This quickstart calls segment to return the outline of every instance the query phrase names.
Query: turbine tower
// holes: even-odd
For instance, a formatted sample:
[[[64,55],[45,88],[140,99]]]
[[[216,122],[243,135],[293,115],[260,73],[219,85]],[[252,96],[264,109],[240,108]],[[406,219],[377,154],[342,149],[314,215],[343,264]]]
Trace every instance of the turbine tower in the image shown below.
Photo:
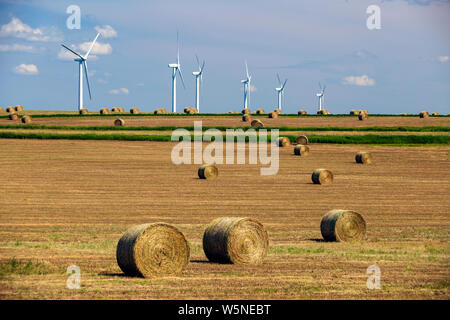
[[[179,40],[178,31],[177,34],[177,63],[172,63],[167,66],[172,69],[172,112],[175,113],[176,111],[176,104],[177,106],[176,99],[176,80],[177,72],[180,76],[180,78],[182,82],[183,88],[185,88],[185,86],[182,74],[180,61],[179,52]]]
[[[199,70],[192,73],[195,77],[196,81],[196,87],[195,104],[197,111],[198,112],[199,112],[199,108],[200,92],[200,80],[203,81],[203,76],[202,76],[204,67],[205,65],[205,60],[200,67],[200,63],[197,55],[196,54],[196,58]]]
[[[319,107],[319,111],[322,110],[324,103],[323,104],[324,100],[324,94],[326,86],[326,84],[323,88],[320,83],[319,81],[319,87],[321,91],[322,92],[317,93],[316,96],[318,97],[319,101],[318,100]]]
[[[278,82],[280,87],[279,87],[275,89],[277,91],[278,95],[278,108],[281,112],[282,106],[282,98],[284,91],[284,89],[288,79],[285,80],[284,83],[282,83],[278,74],[277,75]]]
[[[83,104],[83,68],[85,75],[90,99],[92,99],[91,94],[88,76],[88,74],[87,59],[96,41],[100,34],[99,32],[91,44],[88,50],[84,56],[81,55],[63,44],[61,44],[64,48],[76,55],[78,58],[73,60],[79,63],[79,75],[78,94],[79,92],[78,99],[78,110],[84,109]]]
[[[251,77],[249,74],[248,69],[247,62],[245,62],[246,72],[246,78],[245,80],[241,80],[241,82],[244,86],[244,109],[248,108],[249,104],[250,96],[250,91],[251,87],[250,85],[251,81]]]

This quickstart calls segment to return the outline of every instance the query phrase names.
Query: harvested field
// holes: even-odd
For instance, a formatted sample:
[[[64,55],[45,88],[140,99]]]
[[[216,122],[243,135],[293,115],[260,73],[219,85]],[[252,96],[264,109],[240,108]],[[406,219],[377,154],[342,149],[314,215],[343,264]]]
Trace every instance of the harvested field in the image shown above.
[[[3,171],[0,198],[0,298],[5,299],[340,299],[450,299],[450,293],[450,158],[450,147],[395,147],[363,146],[376,160],[369,168],[354,163],[354,156],[362,147],[358,145],[333,145],[313,144],[314,152],[301,160],[293,154],[293,146],[280,149],[280,170],[276,176],[260,176],[259,165],[219,165],[220,179],[206,181],[196,178],[198,164],[174,166],[169,156],[175,143],[103,141],[28,140],[0,139],[0,166],[9,169]],[[125,278],[115,260],[116,243],[129,226],[158,221],[172,224],[185,235],[191,246],[191,261],[182,275],[157,279]],[[246,216],[262,222],[269,232],[269,253],[262,266],[222,265],[208,262],[201,247],[204,229],[213,219],[225,216]],[[354,243],[327,243],[321,241],[320,222],[323,215],[333,209],[346,209],[361,212],[367,224],[367,241]],[[335,182],[324,189],[311,183],[311,172],[321,166],[335,172]],[[381,290],[367,290],[366,285],[366,268],[374,263],[381,267]],[[66,268],[74,263],[81,268],[81,290],[68,290]],[[280,201],[279,194],[292,195],[287,201]],[[312,200],[294,196],[300,192]],[[430,118],[419,120],[425,122],[444,119]],[[349,117],[352,124],[361,123]],[[364,125],[377,118],[372,116]]]

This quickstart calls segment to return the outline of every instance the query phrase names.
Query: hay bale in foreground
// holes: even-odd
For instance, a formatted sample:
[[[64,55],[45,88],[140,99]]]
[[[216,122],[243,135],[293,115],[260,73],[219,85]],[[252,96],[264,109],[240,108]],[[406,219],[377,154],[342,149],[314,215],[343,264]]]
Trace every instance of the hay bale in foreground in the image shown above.
[[[21,122],[25,124],[28,124],[32,122],[31,116],[26,115],[21,118]]]
[[[84,108],[80,110],[79,109],[79,113],[80,115],[84,115],[88,114],[88,109]]]
[[[263,128],[264,126],[264,125],[260,120],[256,119],[251,122],[251,126],[254,128]]]
[[[367,120],[368,118],[368,114],[364,112],[360,112],[359,116],[358,114],[358,119],[361,121]]]
[[[242,118],[242,121],[245,122],[250,122],[251,120],[251,116],[248,114],[244,114]]]
[[[309,147],[305,145],[301,145],[299,144],[295,146],[294,150],[294,154],[300,156],[305,156],[309,155]]]
[[[422,118],[427,118],[429,117],[429,113],[427,111],[423,111],[419,113],[419,117]]]
[[[313,171],[312,176],[312,180],[314,184],[328,185],[333,183],[333,174],[330,170],[324,169],[317,169]]]
[[[218,169],[215,165],[211,165],[205,164],[207,165],[202,165],[198,170],[198,175],[200,179],[213,179],[217,178],[218,174]]]
[[[15,111],[20,112],[24,110],[22,105],[18,105],[15,107]]]
[[[263,109],[257,109],[256,112],[256,114],[264,114],[265,112],[265,110]]]
[[[273,119],[278,118],[278,113],[274,112],[272,112],[268,114],[268,118],[272,118]]]
[[[256,220],[248,218],[229,217],[217,218],[206,228],[203,238],[203,248],[208,260],[212,262],[255,265],[261,264],[266,256],[268,251],[269,240],[267,232],[264,226]]]
[[[309,142],[308,138],[306,138],[308,137],[303,135],[298,137],[297,136],[296,143],[302,145],[307,145]]]
[[[115,120],[114,123],[115,126],[123,126],[125,125],[125,121],[122,119],[119,118]]]
[[[105,114],[110,114],[110,110],[106,108],[102,108],[101,110],[100,108],[100,114],[104,115]]]
[[[142,276],[147,278],[177,275],[182,272],[189,262],[190,256],[190,247],[185,237],[177,228],[165,223],[153,223],[134,226],[128,229],[123,235],[117,244],[116,257],[119,266],[124,273],[129,276]]]
[[[11,120],[18,120],[19,118],[18,114],[14,113],[10,113],[8,116],[8,119]]]
[[[356,164],[357,163],[364,164],[371,164],[372,162],[372,157],[370,153],[366,152],[358,152],[355,157]]]
[[[251,110],[249,108],[245,108],[240,112],[243,114],[251,114]]]
[[[139,109],[137,108],[131,108],[130,111],[131,114],[138,114],[139,113]]]
[[[285,147],[290,145],[291,143],[289,138],[287,137],[279,137],[277,140],[277,145],[280,147]]]
[[[15,112],[15,108],[11,106],[9,106],[6,108],[6,112],[10,113]]]
[[[299,110],[298,113],[298,115],[305,115],[308,113],[304,110]]]
[[[361,214],[354,211],[346,210],[341,210],[335,209],[324,215],[321,221],[321,226],[320,226],[322,235],[325,241],[345,241],[364,240],[366,233],[366,224]]]

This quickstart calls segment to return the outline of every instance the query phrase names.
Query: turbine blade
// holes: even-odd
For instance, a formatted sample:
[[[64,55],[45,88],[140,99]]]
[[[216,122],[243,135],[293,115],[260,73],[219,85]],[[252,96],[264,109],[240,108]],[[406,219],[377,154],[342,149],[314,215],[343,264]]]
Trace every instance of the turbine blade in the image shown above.
[[[88,59],[87,58],[93,47],[97,39],[100,35],[100,33],[98,33],[93,41],[90,46],[87,52],[84,57],[84,59]]]
[[[179,33],[177,29],[177,64],[180,65],[179,52]]]
[[[319,87],[321,91],[322,89],[322,87],[320,82],[319,81]]]
[[[287,78],[281,87],[282,89],[283,90],[288,80]]]
[[[282,83],[278,73],[277,72],[277,76],[278,82],[281,88]]]
[[[201,67],[200,72],[202,75],[203,71],[205,64],[205,60],[204,60]]]
[[[200,72],[201,70],[201,68],[198,56],[196,55],[198,54],[195,55],[199,70]]]
[[[77,56],[84,60],[84,58],[79,54],[63,44],[61,44],[61,46],[68,50]]]
[[[325,84],[322,90],[322,93],[324,93],[326,88],[326,86]]]
[[[90,99],[92,99],[90,88],[90,86],[88,76],[88,71],[87,62],[84,60],[82,61],[85,73],[86,80],[89,94]]]
[[[249,75],[247,62],[246,60],[245,63],[246,70],[247,80],[249,77]]]
[[[180,78],[182,82],[183,88],[186,89],[184,81],[182,74],[181,68],[177,68],[178,72],[179,72]]]

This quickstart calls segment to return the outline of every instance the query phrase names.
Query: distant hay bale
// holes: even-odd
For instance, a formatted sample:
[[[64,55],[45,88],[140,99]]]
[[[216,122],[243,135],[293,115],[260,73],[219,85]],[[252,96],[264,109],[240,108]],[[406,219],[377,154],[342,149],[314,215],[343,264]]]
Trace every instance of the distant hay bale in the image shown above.
[[[407,113],[400,113],[401,116],[407,116],[409,114]]]
[[[360,111],[359,113],[359,110],[350,110],[350,115],[359,115]]]
[[[280,147],[285,147],[290,145],[291,143],[289,138],[287,137],[279,137],[277,140],[277,145]]]
[[[198,175],[200,179],[213,179],[217,178],[218,174],[218,169],[215,165],[211,165],[205,164],[207,165],[202,165],[198,170]]]
[[[121,270],[128,276],[139,276],[149,278],[178,275],[183,271],[189,262],[190,256],[190,247],[184,235],[175,227],[165,223],[156,223],[144,224],[131,227],[125,232],[117,244],[116,255],[117,262]]]
[[[22,123],[27,124],[31,123],[32,121],[31,117],[27,115],[26,115],[22,117],[21,120]]]
[[[276,108],[273,112],[274,112],[278,114],[282,114],[282,113],[281,109]]]
[[[251,126],[254,128],[263,128],[264,126],[263,122],[259,121],[261,120],[256,119],[251,122]]]
[[[15,112],[15,108],[11,106],[9,106],[6,108],[6,112],[10,113]]]
[[[10,113],[8,116],[9,120],[18,120],[19,118],[18,114],[16,113]]]
[[[318,113],[316,114],[321,115],[328,115],[330,114],[327,109],[323,109],[316,112]]]
[[[299,110],[298,113],[298,115],[305,115],[308,113],[304,110]]]
[[[370,153],[368,152],[359,152],[355,155],[355,159],[356,163],[365,164],[371,164],[372,162],[372,157]]]
[[[268,114],[268,117],[273,119],[278,118],[278,113],[274,112],[272,112]]]
[[[305,156],[309,155],[309,147],[305,145],[301,145],[299,144],[295,146],[294,150],[294,154],[297,155],[301,156]]]
[[[257,109],[256,112],[256,114],[264,114],[265,112],[265,110],[263,109]]]
[[[430,115],[434,116],[438,116],[440,114],[438,112],[434,112]]]
[[[206,228],[203,238],[203,247],[205,254],[209,261],[213,262],[252,265],[257,265],[262,264],[268,252],[269,240],[268,234],[264,226],[256,220],[249,218],[226,217],[216,219]]]
[[[245,108],[240,112],[243,114],[251,114],[251,110],[249,108]]]
[[[308,138],[306,137],[308,136],[301,135],[303,136],[299,136],[296,140],[296,143],[302,145],[307,145],[309,142]]]
[[[20,112],[24,110],[23,107],[24,106],[18,105],[15,107],[15,111]]]
[[[120,112],[120,108],[118,107],[114,107],[110,110],[115,113],[116,112]]]
[[[186,110],[185,113],[190,114],[197,114],[198,112],[196,108],[188,108],[187,112]]]
[[[419,117],[422,118],[427,118],[429,117],[429,113],[427,111],[423,111],[419,113]]]
[[[100,114],[103,114],[101,115],[106,114],[110,114],[110,110],[106,108],[102,108],[100,111]]]
[[[242,117],[242,121],[245,122],[250,122],[251,120],[251,116],[248,114],[244,114]]]
[[[358,119],[361,121],[367,120],[368,118],[368,114],[364,112],[360,112],[359,116],[358,114]]]
[[[131,114],[139,114],[139,109],[137,108],[131,108],[130,111]]]
[[[119,118],[120,119],[116,119],[114,122],[114,125],[117,126],[123,126],[125,125],[125,121],[124,120]]]
[[[154,114],[165,114],[166,113],[165,109],[156,109],[154,112]]]
[[[326,169],[316,169],[315,171],[314,169],[312,176],[312,180],[314,184],[328,185],[332,183],[333,181],[333,173],[330,171]]]
[[[232,114],[238,114],[240,113],[234,110],[232,110],[227,113]]]
[[[79,113],[80,115],[84,115],[88,114],[88,109],[84,108],[80,110],[79,109]]]
[[[362,215],[354,211],[346,210],[340,210],[336,209],[330,211],[324,215],[321,221],[321,233],[325,241],[357,241],[365,239],[366,233],[366,224]]]

